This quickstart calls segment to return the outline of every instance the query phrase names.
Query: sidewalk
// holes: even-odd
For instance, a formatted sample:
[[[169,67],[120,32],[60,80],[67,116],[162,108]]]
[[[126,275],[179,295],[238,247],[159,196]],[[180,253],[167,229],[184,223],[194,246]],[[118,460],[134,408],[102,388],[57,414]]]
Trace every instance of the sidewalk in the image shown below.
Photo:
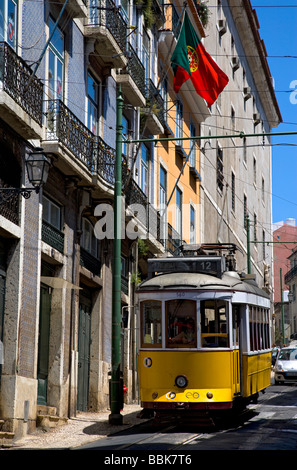
[[[12,446],[7,450],[22,449],[34,450],[43,449],[53,450],[56,449],[70,449],[105,437],[111,434],[128,428],[136,424],[140,424],[145,420],[137,418],[138,413],[143,409],[137,404],[125,405],[122,412],[123,418],[123,425],[109,425],[109,419],[110,411],[100,412],[78,412],[76,417],[68,419],[68,423],[62,426],[50,430],[37,429],[35,433],[26,436],[14,442]]]

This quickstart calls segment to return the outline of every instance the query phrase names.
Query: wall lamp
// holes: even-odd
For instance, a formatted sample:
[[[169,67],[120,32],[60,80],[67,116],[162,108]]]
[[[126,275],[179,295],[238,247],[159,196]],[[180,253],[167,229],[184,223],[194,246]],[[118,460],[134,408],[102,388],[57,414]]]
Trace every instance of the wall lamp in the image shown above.
[[[0,187],[0,204],[8,200],[12,197],[16,195],[20,194],[26,199],[30,198],[32,190],[38,194],[42,185],[46,183],[48,176],[49,170],[51,163],[44,153],[42,148],[36,147],[28,156],[25,161],[29,182],[31,183],[32,187],[28,188],[12,188]]]

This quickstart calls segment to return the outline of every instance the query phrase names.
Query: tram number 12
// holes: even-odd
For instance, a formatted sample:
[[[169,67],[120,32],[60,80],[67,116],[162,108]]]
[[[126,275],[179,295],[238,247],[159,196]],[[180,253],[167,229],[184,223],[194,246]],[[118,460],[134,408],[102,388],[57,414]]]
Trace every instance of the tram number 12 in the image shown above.
[[[209,261],[204,261],[206,262],[201,262],[201,268],[206,271],[211,270],[212,268],[212,263]]]

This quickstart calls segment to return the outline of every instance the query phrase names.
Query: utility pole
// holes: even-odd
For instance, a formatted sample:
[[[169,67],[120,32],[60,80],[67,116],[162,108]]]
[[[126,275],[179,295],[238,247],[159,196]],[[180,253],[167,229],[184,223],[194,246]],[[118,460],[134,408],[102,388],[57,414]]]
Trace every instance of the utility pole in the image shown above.
[[[113,275],[112,308],[112,364],[110,388],[110,399],[111,413],[109,416],[109,424],[122,424],[123,418],[121,414],[121,410],[123,405],[123,384],[121,378],[121,323],[122,319],[121,312],[121,229],[122,177],[122,121],[123,99],[120,87],[117,98],[116,129],[116,145],[115,168],[114,206],[114,236],[113,259]]]
[[[282,325],[282,330],[283,346],[285,343],[285,337],[284,320],[284,309],[283,294],[283,290],[282,273],[282,268],[280,268],[280,283],[281,301],[281,307]]]

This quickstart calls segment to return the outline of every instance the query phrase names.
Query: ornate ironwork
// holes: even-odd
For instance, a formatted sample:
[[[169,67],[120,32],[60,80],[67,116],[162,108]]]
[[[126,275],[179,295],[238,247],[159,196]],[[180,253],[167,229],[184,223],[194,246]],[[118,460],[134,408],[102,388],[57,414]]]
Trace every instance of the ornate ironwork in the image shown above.
[[[138,56],[133,48],[131,44],[128,44],[128,54],[129,60],[126,69],[121,69],[121,74],[129,73],[134,82],[144,97],[146,92],[145,79],[145,69]]]
[[[43,86],[42,82],[36,77],[31,75],[33,72],[23,59],[19,57],[9,45],[4,42],[0,42],[0,78],[4,91],[12,97],[16,103],[20,105],[39,125],[42,125]]]
[[[29,199],[31,195],[32,191],[38,193],[39,189],[39,188],[35,187],[37,188],[0,188],[0,204],[5,203],[15,196],[17,196],[22,195],[25,199]]]
[[[63,254],[64,252],[64,233],[59,230],[44,220],[42,222],[42,239],[43,241]]]
[[[80,247],[80,264],[94,274],[100,276],[101,272],[101,264],[100,260],[92,255],[86,250],[82,247]]]
[[[52,100],[48,102],[47,115],[47,140],[59,140],[68,149],[91,171],[93,170],[94,160],[93,154],[96,146],[96,140],[94,135],[70,110],[61,100]]]
[[[147,82],[146,89],[146,97],[147,99],[146,106],[151,108],[152,111],[157,117],[163,126],[164,126],[166,122],[165,119],[165,110],[164,101],[159,91],[154,84],[150,78]]]
[[[119,9],[112,0],[90,0],[90,19],[91,25],[96,26],[103,26],[107,28],[115,39],[122,50],[125,51],[126,45],[127,25]]]

